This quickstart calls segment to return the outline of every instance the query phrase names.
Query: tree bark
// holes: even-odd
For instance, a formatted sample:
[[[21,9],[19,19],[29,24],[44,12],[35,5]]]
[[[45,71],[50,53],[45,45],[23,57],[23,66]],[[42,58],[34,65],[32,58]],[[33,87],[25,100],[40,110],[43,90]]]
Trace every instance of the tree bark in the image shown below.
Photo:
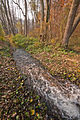
[[[41,6],[41,22],[45,21],[44,20],[44,1],[42,0],[40,0]]]
[[[9,0],[7,0],[7,4],[9,13],[10,21],[13,33],[15,36],[15,29],[13,23],[12,17],[9,4]]]
[[[0,11],[1,15],[0,20],[6,34],[7,34],[11,33],[11,29],[10,31],[6,18],[5,20],[6,15],[5,17],[5,12],[3,8],[2,4],[0,4],[1,6]]]
[[[80,14],[78,14],[78,15],[75,19],[72,30],[70,36],[71,36],[74,31],[79,23],[80,21]]]
[[[73,0],[72,5],[69,13],[69,12],[68,21],[67,21],[67,25],[66,24],[65,33],[64,33],[63,41],[62,41],[62,44],[64,47],[68,47],[69,39],[71,35],[73,33],[72,31],[76,30],[74,28],[76,28],[77,24],[75,25],[75,27],[73,27],[73,24],[75,24],[74,21],[75,20],[77,10],[80,3],[80,0]],[[78,23],[78,22],[77,23]]]
[[[44,32],[43,28],[44,22],[44,0],[40,0],[41,12],[41,16],[40,29],[40,37],[41,41],[44,41]]]
[[[47,7],[46,14],[46,23],[49,21],[50,17],[50,0],[46,0],[46,9]]]
[[[1,2],[4,8],[7,20],[8,21],[8,25],[10,30],[13,34],[14,35],[15,35],[13,29],[12,30],[12,26],[10,22],[10,21],[7,10],[6,2],[6,0],[4,4],[3,0],[1,0]]]
[[[27,37],[27,1],[25,0],[25,34]]]

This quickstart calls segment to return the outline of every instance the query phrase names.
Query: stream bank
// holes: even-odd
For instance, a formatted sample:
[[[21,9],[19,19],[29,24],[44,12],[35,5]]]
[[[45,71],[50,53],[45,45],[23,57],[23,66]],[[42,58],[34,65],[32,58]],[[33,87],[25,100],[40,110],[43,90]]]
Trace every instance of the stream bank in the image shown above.
[[[48,107],[49,113],[53,116],[57,116],[58,119],[65,120],[80,120],[80,89],[75,85],[74,85],[68,81],[62,82],[62,79],[61,82],[56,78],[51,76],[48,72],[41,64],[38,60],[34,59],[30,54],[21,49],[17,49],[13,54],[14,59],[18,68],[22,73],[23,74],[27,76],[25,82],[26,86],[30,86],[38,92],[38,94],[42,96],[42,97],[46,102]]]
[[[26,87],[24,83],[25,80],[25,76],[22,74],[20,72],[17,68],[14,59],[13,61],[12,52],[12,47],[10,47],[10,45],[8,41],[1,41],[0,39],[0,120],[35,120],[39,119],[40,120],[44,120],[48,119],[47,112],[47,108],[45,104],[42,100],[40,96],[34,91],[32,90],[34,89],[29,89],[27,85]]]

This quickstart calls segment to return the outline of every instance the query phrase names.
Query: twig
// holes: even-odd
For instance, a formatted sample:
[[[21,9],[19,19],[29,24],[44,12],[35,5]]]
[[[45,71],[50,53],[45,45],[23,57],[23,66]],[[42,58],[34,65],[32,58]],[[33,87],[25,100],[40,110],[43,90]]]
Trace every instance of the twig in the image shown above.
[[[12,0],[14,4],[15,3],[17,5],[22,12],[23,16],[25,16],[25,15],[22,9],[18,3],[13,0]]]

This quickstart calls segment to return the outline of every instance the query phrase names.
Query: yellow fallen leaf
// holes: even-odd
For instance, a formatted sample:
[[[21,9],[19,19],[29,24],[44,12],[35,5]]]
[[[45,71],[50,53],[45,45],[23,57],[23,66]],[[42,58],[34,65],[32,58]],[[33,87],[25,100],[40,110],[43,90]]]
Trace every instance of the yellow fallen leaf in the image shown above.
[[[20,84],[21,85],[23,85],[22,81]]]
[[[35,114],[35,110],[31,110],[31,115],[34,115]]]
[[[36,114],[37,118],[39,115],[37,112]]]
[[[22,78],[20,77],[19,75],[18,79]]]
[[[34,99],[30,99],[30,102],[34,101],[32,100]]]
[[[24,81],[25,80],[22,80],[22,84]]]
[[[80,72],[80,70],[77,71]]]
[[[71,75],[68,75],[68,77],[71,77]]]

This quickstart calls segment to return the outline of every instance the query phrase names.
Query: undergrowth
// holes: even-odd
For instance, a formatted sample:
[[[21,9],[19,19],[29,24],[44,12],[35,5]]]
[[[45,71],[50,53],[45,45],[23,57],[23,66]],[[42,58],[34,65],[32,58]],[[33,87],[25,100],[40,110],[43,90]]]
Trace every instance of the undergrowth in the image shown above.
[[[50,52],[51,51],[52,45],[48,45],[44,46],[46,45],[42,42],[42,44],[37,38],[31,37],[26,37],[22,35],[18,34],[12,37],[12,39],[14,44],[19,47],[24,48],[25,48],[25,50],[30,52],[31,53],[35,54],[43,52]]]
[[[54,44],[45,44],[45,43],[40,41],[36,38],[32,37],[26,37],[18,34],[12,38],[13,41],[15,45],[16,45],[23,48],[28,52],[32,54],[32,55],[43,63],[43,64],[49,71],[53,76],[57,76],[63,79],[64,77],[64,80],[69,80],[73,83],[78,85],[79,87],[80,85],[80,52],[77,52],[77,51],[70,48],[71,49],[66,49],[62,48],[58,42],[57,42],[54,47]]]

